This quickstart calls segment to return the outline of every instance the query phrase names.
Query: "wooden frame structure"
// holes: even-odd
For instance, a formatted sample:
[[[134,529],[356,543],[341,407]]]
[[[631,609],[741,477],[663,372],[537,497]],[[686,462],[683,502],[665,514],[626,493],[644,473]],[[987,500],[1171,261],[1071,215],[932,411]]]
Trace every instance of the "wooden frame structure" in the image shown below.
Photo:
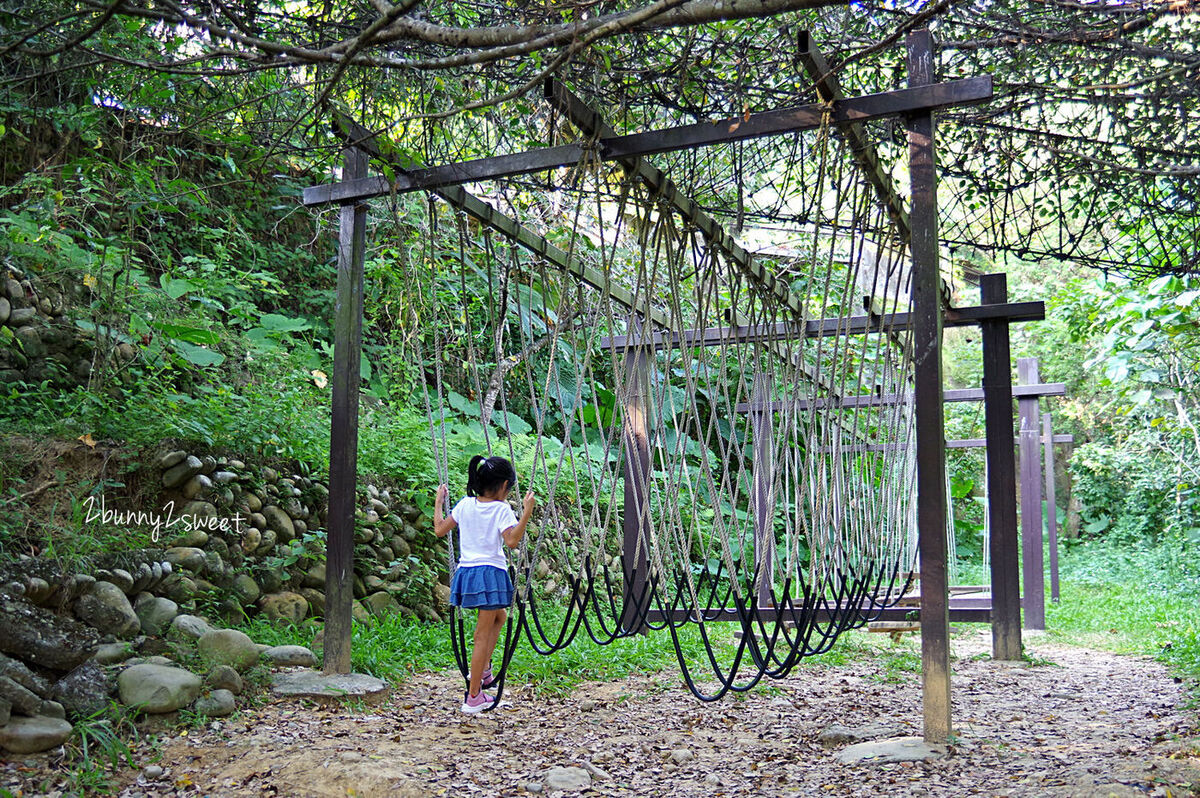
[[[938,264],[934,110],[944,107],[984,102],[992,97],[990,76],[935,83],[932,42],[927,30],[911,32],[906,42],[909,88],[848,99],[807,37],[802,38],[802,62],[815,79],[822,102],[728,119],[622,136],[613,135],[593,111],[588,118],[598,139],[588,144],[589,157],[618,161],[647,182],[658,181],[662,195],[728,253],[749,276],[787,303],[785,288],[741,250],[717,224],[642,159],[651,154],[816,128],[828,121],[850,141],[858,163],[909,246],[912,268],[911,314],[888,320],[911,328],[914,375],[923,676],[924,732],[929,742],[945,742],[951,734],[943,396],[941,374],[942,327],[959,323],[981,324],[986,340],[1004,338],[1005,359],[997,357],[982,390],[988,407],[1010,409],[1012,386],[998,377],[1001,363],[1007,380],[1007,323],[1042,317],[1041,303],[1017,303],[985,298],[979,309],[950,309]],[[306,188],[302,200],[308,206],[336,203],[341,206],[338,258],[328,549],[330,584],[326,605],[325,672],[344,673],[350,669],[350,620],[358,394],[358,363],[361,350],[365,201],[388,194],[422,190],[432,193],[586,283],[605,289],[612,300],[636,312],[632,296],[619,286],[604,286],[603,275],[463,189],[461,184],[575,165],[584,154],[584,145],[572,144],[410,171],[378,151],[371,132],[343,118],[338,125],[347,139],[342,181]],[[911,213],[907,215],[866,137],[863,121],[902,116],[908,130]],[[635,424],[627,428],[625,539],[627,552],[636,550],[645,533],[646,429]],[[590,113],[551,83],[547,96],[578,121]],[[988,424],[989,449],[1012,452],[1012,429]],[[390,163],[396,178],[371,177],[366,172],[368,156]],[[879,320],[864,316],[859,333],[881,331]],[[825,335],[847,330],[818,322],[812,334]],[[668,327],[652,313],[640,323]],[[634,389],[629,402],[637,406],[643,394]],[[630,357],[644,359],[644,350],[634,348]],[[771,332],[744,330],[745,336]],[[635,361],[629,373],[640,373]]]

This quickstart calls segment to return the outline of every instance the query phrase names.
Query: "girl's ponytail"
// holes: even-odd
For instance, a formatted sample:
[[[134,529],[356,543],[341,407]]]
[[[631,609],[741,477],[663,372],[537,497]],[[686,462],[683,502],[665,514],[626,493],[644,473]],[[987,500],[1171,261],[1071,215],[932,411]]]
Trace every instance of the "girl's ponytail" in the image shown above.
[[[468,466],[467,487],[467,496],[476,496],[480,494],[482,486],[480,482],[480,465],[485,462],[486,458],[480,455],[475,455],[470,461]]]
[[[506,487],[511,488],[516,484],[517,478],[515,470],[510,461],[502,457],[496,456],[486,458],[480,455],[476,455],[469,461],[467,480],[467,495],[472,496],[491,496],[496,489]]]

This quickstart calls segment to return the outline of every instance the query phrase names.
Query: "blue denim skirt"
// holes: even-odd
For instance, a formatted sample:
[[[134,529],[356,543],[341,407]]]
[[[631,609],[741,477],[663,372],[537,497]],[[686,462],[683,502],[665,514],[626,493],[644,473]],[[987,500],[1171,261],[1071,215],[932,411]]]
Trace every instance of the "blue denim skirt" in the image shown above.
[[[503,609],[512,605],[514,588],[508,571],[491,565],[458,566],[453,575],[450,586],[451,593],[450,604],[463,608],[476,609]]]

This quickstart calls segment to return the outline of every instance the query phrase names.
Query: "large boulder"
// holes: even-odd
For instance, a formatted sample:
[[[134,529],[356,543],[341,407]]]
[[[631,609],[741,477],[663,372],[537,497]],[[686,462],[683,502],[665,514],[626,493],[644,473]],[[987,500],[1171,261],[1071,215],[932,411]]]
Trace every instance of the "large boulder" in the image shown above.
[[[25,715],[36,715],[44,700],[32,691],[9,678],[4,676],[0,676],[0,698],[8,702],[13,710]]]
[[[98,581],[92,585],[91,590],[77,601],[74,610],[77,617],[89,625],[123,639],[131,639],[141,631],[141,623],[126,595],[119,587],[107,581]]]
[[[194,456],[186,456],[181,462],[177,462],[163,473],[162,480],[163,487],[168,489],[175,488],[181,485],[193,475],[199,472],[202,467],[201,461]]]
[[[322,561],[314,564],[304,573],[303,580],[304,586],[324,589],[326,582],[326,563]]]
[[[261,595],[261,589],[252,577],[247,574],[243,573],[235,576],[232,581],[232,592],[242,606],[251,606],[255,604]]]
[[[31,691],[39,695],[47,695],[49,691],[49,684],[46,680],[32,672],[24,663],[17,659],[10,658],[0,653],[0,676],[7,677]]]
[[[367,596],[362,602],[370,612],[375,615],[384,615],[398,613],[400,612],[400,606],[390,594],[384,591],[378,591]]]
[[[236,702],[233,693],[225,689],[214,689],[210,694],[197,699],[193,707],[197,714],[209,717],[224,717],[233,713],[236,708]]]
[[[158,714],[170,712],[186,707],[193,703],[199,695],[202,687],[202,681],[200,677],[182,668],[156,664],[138,664],[125,669],[118,677],[118,689],[121,702],[127,706],[134,707],[150,714]]]
[[[307,601],[309,606],[310,614],[316,617],[323,617],[325,613],[325,603],[326,597],[324,591],[314,588],[307,587],[299,589],[299,594],[303,596]]]
[[[0,652],[20,657],[25,662],[59,671],[70,671],[91,656],[100,637],[96,631],[71,618],[59,616],[8,594],[0,593]]]
[[[39,716],[37,717],[14,717],[6,724],[0,728],[0,747],[14,754],[29,754],[48,750],[63,744],[72,732],[73,725],[62,719]]]
[[[268,505],[263,508],[262,513],[268,528],[276,533],[276,538],[279,543],[288,543],[296,537],[295,529],[292,519],[283,509],[276,505]]]
[[[311,650],[305,647],[296,645],[284,645],[267,648],[262,655],[275,667],[302,667],[313,668],[317,666],[317,659]]]
[[[113,687],[112,679],[107,670],[95,660],[89,660],[72,671],[54,684],[51,690],[51,697],[63,706],[67,712],[76,717],[88,717],[106,708]]]
[[[203,617],[187,614],[182,614],[175,617],[171,623],[171,630],[172,636],[187,640],[197,640],[213,629]]]
[[[197,645],[198,651],[203,661],[209,666],[228,665],[243,673],[259,661],[259,650],[255,643],[245,634],[237,630],[228,629],[212,630],[199,638]]]
[[[181,568],[196,573],[202,572],[207,564],[204,550],[196,547],[179,546],[166,549],[163,558],[175,568]]]
[[[258,606],[263,615],[274,621],[285,621],[299,624],[306,616],[308,611],[308,602],[303,595],[288,591],[283,591],[262,596],[259,600]]]
[[[218,665],[211,669],[205,678],[206,685],[213,690],[226,690],[236,695],[241,693],[244,688],[244,682],[237,670],[227,665]]]
[[[123,662],[132,656],[132,647],[127,643],[110,643],[97,646],[93,659],[96,662],[101,665],[111,665]]]
[[[148,635],[161,636],[170,628],[173,621],[179,614],[178,604],[170,599],[147,594],[143,594],[136,603],[135,610],[141,624],[141,630]]]

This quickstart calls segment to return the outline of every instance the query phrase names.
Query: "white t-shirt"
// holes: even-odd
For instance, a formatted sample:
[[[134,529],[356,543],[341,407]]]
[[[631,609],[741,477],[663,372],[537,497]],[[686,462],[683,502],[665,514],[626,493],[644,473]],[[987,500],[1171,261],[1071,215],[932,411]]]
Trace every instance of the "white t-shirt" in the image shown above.
[[[505,554],[502,532],[517,525],[517,518],[511,506],[505,501],[482,501],[475,497],[465,497],[453,509],[450,516],[458,523],[460,548],[459,566],[491,565],[507,570],[507,559]]]

